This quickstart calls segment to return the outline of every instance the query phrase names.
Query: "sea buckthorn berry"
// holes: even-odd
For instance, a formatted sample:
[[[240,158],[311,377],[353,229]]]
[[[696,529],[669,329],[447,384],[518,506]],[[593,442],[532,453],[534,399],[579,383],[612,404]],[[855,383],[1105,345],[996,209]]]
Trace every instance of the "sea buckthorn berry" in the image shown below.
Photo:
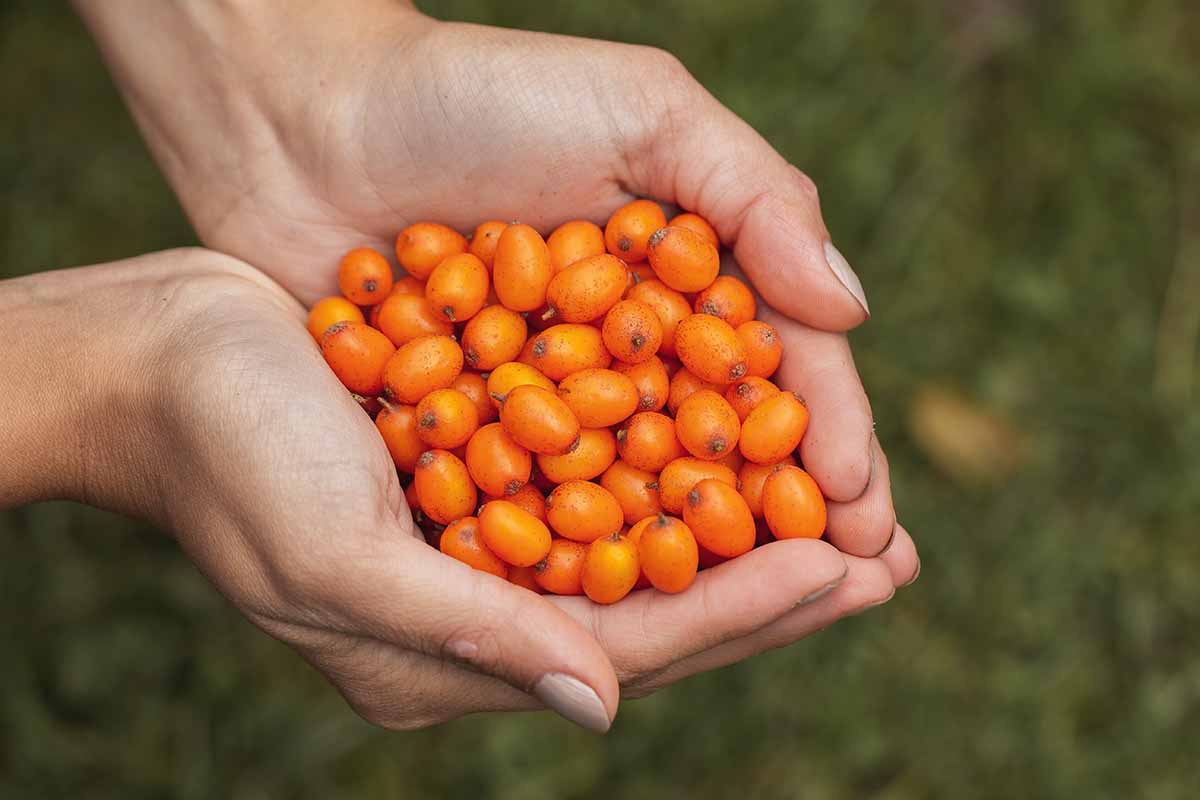
[[[779,388],[767,379],[756,376],[748,376],[730,384],[725,393],[725,397],[738,415],[740,420],[744,421],[751,411],[764,400],[780,392]]]
[[[638,409],[644,411],[659,411],[666,405],[669,393],[669,378],[663,361],[655,355],[649,359],[637,364],[631,364],[615,360],[612,364],[612,369],[628,377],[635,385],[639,399]]]
[[[686,212],[678,215],[668,222],[668,226],[686,228],[700,235],[707,240],[715,247],[720,247],[720,241],[718,235],[710,223],[698,214]]]
[[[537,584],[535,579],[536,571],[536,565],[527,567],[508,567],[508,578],[509,582],[538,594],[544,593],[544,590]]]
[[[629,289],[641,282],[652,280],[658,280],[651,266],[644,260],[639,262],[627,265],[629,273]]]
[[[820,489],[808,473],[796,466],[782,466],[769,476],[764,485],[762,495],[764,516],[768,526],[776,538],[820,538],[825,531],[827,516],[826,504]]]
[[[477,490],[463,461],[453,454],[443,449],[428,450],[418,458],[414,472],[414,481],[421,510],[428,517],[439,524],[446,525],[458,519],[471,515],[475,508],[477,499]]]
[[[661,345],[663,336],[662,325],[654,309],[642,301],[625,299],[613,306],[603,318],[602,335],[605,346],[617,360],[630,364],[643,363],[656,355]]]
[[[671,514],[680,515],[683,511],[686,496],[696,484],[702,480],[711,478],[724,482],[736,490],[737,484],[737,475],[726,466],[717,462],[706,461],[689,456],[685,456],[674,460],[665,466],[659,474],[659,497],[665,511]]]
[[[458,344],[450,336],[424,336],[412,340],[400,347],[388,361],[383,373],[383,379],[388,398],[402,403],[415,404],[428,393],[435,390],[449,387],[463,370],[463,354]]]
[[[617,446],[622,458],[633,467],[656,474],[672,461],[685,455],[686,451],[677,436],[675,421],[666,415],[656,412],[638,412],[628,419],[617,432]]]
[[[504,500],[514,504],[544,523],[546,522],[545,499],[540,490],[531,483],[527,483],[513,495],[485,495],[485,503],[494,500]]]
[[[499,238],[504,229],[508,227],[508,223],[501,221],[485,221],[476,227],[470,238],[469,245],[469,252],[479,258],[490,272],[492,268],[494,256]]]
[[[671,288],[661,281],[655,279],[642,281],[627,291],[626,299],[641,301],[651,307],[659,319],[662,330],[662,342],[659,349],[659,355],[665,357],[676,356],[675,338],[678,325],[693,313],[691,305],[683,294]]]
[[[498,418],[498,410],[489,396],[485,379],[477,373],[463,371],[452,383],[449,388],[458,390],[471,400],[476,409],[478,422],[481,426],[494,421]]]
[[[373,324],[398,347],[422,336],[437,335],[448,336],[453,333],[453,324],[443,316],[434,313],[426,300],[423,291],[421,295],[409,294],[392,294],[379,307]]]
[[[566,453],[559,455],[537,455],[537,463],[542,476],[554,484],[558,484],[573,480],[590,480],[600,475],[615,461],[617,454],[616,436],[607,428],[585,428],[580,431],[578,443]]]
[[[556,273],[579,261],[589,257],[605,253],[605,244],[603,231],[594,223],[584,220],[573,220],[563,224],[553,231],[547,240],[552,266]]]
[[[730,469],[737,474],[746,461],[744,457],[737,448],[732,448],[721,458],[714,461],[724,465]]]
[[[666,225],[665,215],[657,203],[642,198],[619,208],[609,219],[605,228],[605,241],[608,252],[630,263],[646,259],[649,238],[657,230]]]
[[[583,566],[587,551],[587,545],[567,539],[558,538],[553,540],[548,554],[534,566],[534,579],[538,586],[549,593],[566,596],[583,595],[582,580]]]
[[[622,509],[615,496],[598,484],[582,480],[574,480],[558,485],[547,499],[547,518],[552,529],[565,538],[586,543],[620,531],[624,521]]]
[[[462,345],[466,362],[471,368],[483,371],[493,370],[502,364],[516,359],[525,343],[528,329],[525,319],[519,314],[500,305],[491,305],[480,310],[465,326],[462,337]]]
[[[614,256],[605,253],[589,257],[565,267],[554,275],[547,288],[546,301],[558,321],[571,323],[584,323],[599,319],[620,300],[627,287],[628,272],[623,262]]]
[[[493,260],[493,284],[497,295],[503,305],[514,311],[532,311],[545,303],[547,289],[553,274],[549,252],[545,242],[535,229],[525,224],[513,224],[505,228],[498,241]]]
[[[793,456],[789,455],[780,461],[768,464],[758,464],[748,461],[738,470],[739,490],[755,518],[761,519],[763,515],[763,488],[768,477],[783,466],[794,466],[796,462]]]
[[[701,235],[688,228],[661,227],[649,237],[647,254],[649,262],[658,278],[670,287],[681,292],[698,292],[708,287],[718,276],[720,265],[719,250]]]
[[[676,331],[676,351],[684,366],[702,380],[725,385],[744,377],[747,373],[746,352],[732,327],[719,318],[705,314],[694,314],[681,321]]]
[[[509,578],[509,567],[492,552],[483,541],[478,530],[478,519],[474,516],[461,518],[447,526],[440,537],[439,548],[441,552],[474,568],[497,576],[504,579]]]
[[[616,460],[608,467],[600,478],[600,485],[609,491],[617,500],[621,507],[626,524],[632,525],[645,518],[658,514],[662,509],[659,498],[657,478],[655,474],[635,468],[623,460]]]
[[[580,425],[568,406],[552,391],[533,385],[518,385],[506,394],[500,409],[500,421],[504,428],[516,442],[534,453],[556,455],[567,453],[578,444],[580,436]]]
[[[514,441],[499,423],[491,423],[478,429],[467,444],[465,461],[472,479],[485,494],[508,498],[520,491],[530,478],[532,466],[532,457],[529,451]]]
[[[360,247],[350,251],[341,259],[338,270],[339,289],[346,298],[359,306],[368,306],[382,301],[389,296],[393,286],[393,277],[391,267],[386,258],[375,250],[367,247]]]
[[[531,338],[523,351],[521,360],[535,367],[552,380],[560,381],[572,373],[588,368],[609,368],[613,359],[603,344],[601,333],[593,326],[581,324],[560,324],[551,327]]]
[[[690,395],[679,407],[675,420],[676,434],[682,444],[692,455],[705,460],[719,460],[736,447],[740,431],[740,422],[732,406],[718,393],[710,390],[701,390]]]
[[[389,296],[399,294],[417,295],[423,297],[425,293],[425,282],[408,275],[404,275],[394,281],[392,289]]]
[[[683,511],[683,519],[701,546],[719,556],[730,558],[743,554],[754,547],[756,532],[755,522],[746,502],[735,488],[719,480],[709,478],[699,481],[687,494]]]
[[[416,407],[417,427],[418,435],[431,448],[451,450],[467,443],[478,428],[478,415],[473,402],[465,395],[451,387],[432,391],[420,400]]]
[[[410,275],[420,280],[427,279],[436,266],[450,256],[467,251],[468,244],[465,238],[456,231],[442,224],[429,222],[418,222],[406,228],[398,235],[395,248],[398,262]]]
[[[742,427],[741,451],[747,460],[757,463],[773,463],[783,459],[794,451],[800,443],[807,428],[809,417],[807,406],[792,393],[781,391],[758,405],[747,417]]]
[[[671,414],[677,414],[682,403],[695,393],[702,390],[720,391],[724,387],[720,384],[707,381],[700,378],[686,368],[680,367],[670,379],[667,407]]]
[[[388,403],[376,416],[375,423],[396,466],[402,472],[413,473],[419,456],[429,448],[418,435],[416,409],[408,405],[397,405]]]
[[[368,397],[377,395],[383,390],[386,367],[395,352],[394,346],[383,334],[362,323],[339,322],[327,329],[321,339],[322,354],[336,376],[351,392]]]
[[[485,504],[479,514],[479,529],[485,543],[500,559],[513,566],[533,566],[546,557],[550,550],[552,541],[551,533],[544,523],[517,505],[506,500],[496,500]]]
[[[768,378],[776,372],[782,359],[782,343],[778,332],[772,325],[753,319],[738,326],[735,332],[746,354],[747,375]]]
[[[322,336],[328,328],[340,322],[357,323],[361,324],[365,322],[364,315],[359,307],[342,296],[331,296],[322,299],[312,306],[308,316],[307,328],[312,336],[319,342]]]
[[[461,253],[450,257],[441,262],[430,275],[425,285],[425,296],[432,310],[453,322],[462,322],[471,319],[484,307],[490,285],[487,268],[479,258],[470,253]]]
[[[684,522],[676,518],[660,513],[648,519],[640,529],[637,544],[640,569],[654,588],[667,593],[676,593],[684,591],[694,582],[698,568],[698,546],[693,533]]]
[[[585,594],[594,602],[602,604],[614,603],[625,597],[636,585],[640,572],[637,549],[627,538],[617,533],[592,541],[588,548],[583,567],[582,586]]]
[[[610,369],[585,369],[571,374],[563,379],[558,386],[558,393],[584,428],[599,428],[619,424],[637,410],[640,400],[636,386],[627,376]]]
[[[500,365],[491,371],[487,379],[487,389],[492,403],[498,409],[510,391],[520,385],[530,385],[537,386],[552,392],[556,392],[556,385],[536,368],[520,362],[512,361]]]
[[[722,319],[735,329],[741,324],[754,320],[757,313],[757,305],[754,295],[746,284],[738,278],[726,274],[716,277],[712,284],[698,293],[693,306],[695,312],[715,316]]]

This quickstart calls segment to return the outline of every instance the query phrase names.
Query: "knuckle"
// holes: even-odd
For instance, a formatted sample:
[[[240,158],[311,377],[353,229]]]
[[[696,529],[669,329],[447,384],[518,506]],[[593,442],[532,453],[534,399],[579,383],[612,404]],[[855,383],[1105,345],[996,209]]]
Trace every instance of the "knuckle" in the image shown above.
[[[792,168],[794,181],[798,192],[812,201],[815,205],[819,205],[819,190],[817,184],[813,181],[811,177],[799,169],[793,166]]]

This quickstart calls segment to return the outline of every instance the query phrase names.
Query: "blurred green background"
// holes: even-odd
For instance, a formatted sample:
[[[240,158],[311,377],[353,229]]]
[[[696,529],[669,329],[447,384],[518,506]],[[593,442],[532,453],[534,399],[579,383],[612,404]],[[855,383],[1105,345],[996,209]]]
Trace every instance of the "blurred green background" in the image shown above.
[[[798,645],[625,704],[611,735],[597,739],[544,714],[468,719],[416,734],[388,734],[360,722],[316,673],[232,612],[168,541],[135,523],[70,504],[45,504],[0,514],[0,797],[169,797],[644,798],[1195,797],[1200,784],[1200,66],[1200,7],[1190,2],[943,0],[939,2],[462,2],[424,3],[436,16],[653,44],[675,51],[700,80],[817,180],[834,237],[864,278],[875,316],[853,339],[891,461],[898,511],[923,553],[922,579],[884,608],[844,622]],[[194,237],[139,139],[87,37],[65,4],[10,0],[0,7],[0,276],[105,260],[191,242]]]

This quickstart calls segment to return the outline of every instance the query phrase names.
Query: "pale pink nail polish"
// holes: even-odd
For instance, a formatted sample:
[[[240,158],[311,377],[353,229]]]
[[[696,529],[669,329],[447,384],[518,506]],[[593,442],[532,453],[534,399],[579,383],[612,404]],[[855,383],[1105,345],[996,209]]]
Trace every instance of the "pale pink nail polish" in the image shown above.
[[[564,674],[552,673],[542,677],[533,688],[533,694],[548,707],[566,719],[588,730],[598,733],[606,733],[611,725],[611,720],[603,703],[595,692],[580,680]]]
[[[846,288],[869,316],[870,312],[863,288],[860,280],[845,258],[831,241],[825,241],[824,246],[824,251],[828,265],[841,284]]]

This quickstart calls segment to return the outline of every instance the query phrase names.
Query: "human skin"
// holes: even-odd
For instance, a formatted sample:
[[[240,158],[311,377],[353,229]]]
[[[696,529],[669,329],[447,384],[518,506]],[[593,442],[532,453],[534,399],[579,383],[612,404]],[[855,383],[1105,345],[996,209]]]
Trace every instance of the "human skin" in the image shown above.
[[[212,520],[151,517],[173,531],[212,581],[261,627],[291,644],[326,674],[365,718],[391,728],[418,727],[478,710],[533,708],[546,704],[592,729],[607,728],[621,695],[642,695],[681,677],[790,642],[887,597],[919,570],[913,542],[895,520],[885,458],[874,436],[870,410],[842,332],[868,316],[860,285],[830,244],[812,183],[702,89],[674,59],[654,49],[432,21],[400,3],[358,0],[353,4],[226,2],[182,3],[77,1],[149,143],[205,244],[257,265],[303,303],[333,291],[335,259],[353,246],[370,245],[388,253],[396,230],[419,219],[436,219],[467,231],[484,218],[521,219],[544,231],[572,216],[601,220],[633,196],[651,196],[710,218],[769,307],[762,314],[780,329],[788,357],[777,378],[805,396],[813,415],[801,456],[830,501],[828,542],[777,542],[701,575],[695,588],[675,597],[643,593],[605,610],[574,598],[547,600],[463,569],[416,544],[398,480],[373,429],[325,369],[299,323],[289,336],[281,319],[236,321],[283,351],[251,360],[239,336],[204,354],[237,364],[231,375],[243,380],[248,358],[321,421],[311,432],[264,380],[255,399],[253,420],[271,421],[265,430],[221,408],[247,402],[228,371],[211,367],[203,386],[207,413],[222,417],[230,435],[202,469],[229,468],[228,452],[245,452],[265,470],[218,483],[235,493],[249,480],[257,496],[275,498],[269,520],[239,505],[232,535],[195,534]],[[253,591],[266,579],[240,568],[252,564],[290,589],[264,605]],[[229,320],[202,320],[232,334]],[[212,442],[183,443],[206,452]]]

